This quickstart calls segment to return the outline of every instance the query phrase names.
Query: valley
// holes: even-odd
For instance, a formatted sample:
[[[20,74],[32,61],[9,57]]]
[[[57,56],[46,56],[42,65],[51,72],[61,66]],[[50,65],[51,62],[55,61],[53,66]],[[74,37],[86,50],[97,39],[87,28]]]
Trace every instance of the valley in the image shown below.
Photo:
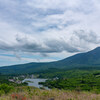
[[[47,63],[33,63],[17,65],[2,67],[0,67],[0,95],[1,100],[6,100],[2,98],[8,98],[7,100],[49,100],[66,100],[67,97],[67,100],[77,100],[78,97],[79,99],[80,100],[99,100],[100,98],[100,68],[99,55],[100,49],[99,47],[91,51],[84,53],[75,55],[59,61]],[[59,94],[59,99],[57,96],[58,92]],[[64,94],[64,98],[60,96]],[[81,98],[81,96],[86,96],[83,98]],[[91,65],[90,63],[91,61]]]

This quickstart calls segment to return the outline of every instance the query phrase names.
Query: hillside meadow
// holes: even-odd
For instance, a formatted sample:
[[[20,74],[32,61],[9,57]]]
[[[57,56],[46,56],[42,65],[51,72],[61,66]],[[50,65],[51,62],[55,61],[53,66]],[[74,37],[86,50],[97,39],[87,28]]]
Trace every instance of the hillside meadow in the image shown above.
[[[21,87],[17,87],[5,94],[6,93],[2,94],[1,93],[0,100],[100,100],[100,94],[98,94],[90,92],[86,92],[70,91],[62,90],[54,89],[50,90],[38,89],[34,87],[30,87],[26,86],[22,87],[21,85]]]

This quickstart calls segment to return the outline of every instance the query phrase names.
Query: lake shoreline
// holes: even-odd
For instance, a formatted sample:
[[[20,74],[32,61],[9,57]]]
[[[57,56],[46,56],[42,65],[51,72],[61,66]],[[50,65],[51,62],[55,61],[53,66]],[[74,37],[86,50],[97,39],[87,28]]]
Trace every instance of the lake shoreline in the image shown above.
[[[48,79],[35,78],[33,79],[27,78],[22,81],[23,82],[29,83],[28,84],[28,86],[33,86],[37,88],[43,88],[49,90],[49,88],[47,87],[42,86],[44,85],[39,84],[39,82],[44,82]]]

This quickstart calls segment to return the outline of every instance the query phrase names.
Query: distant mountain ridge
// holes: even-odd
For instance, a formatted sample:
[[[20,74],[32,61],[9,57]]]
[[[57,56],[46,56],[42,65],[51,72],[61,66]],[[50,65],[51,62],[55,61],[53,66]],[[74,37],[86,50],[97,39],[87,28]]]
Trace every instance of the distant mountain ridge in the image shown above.
[[[63,69],[61,68],[69,69],[80,68],[78,69],[83,68],[88,68],[86,69],[91,68],[98,68],[96,67],[100,68],[100,47],[99,47],[95,48],[95,49],[85,53],[80,53],[70,57],[66,58],[65,59],[53,62],[48,62],[38,63],[32,62],[34,63],[22,64],[10,66],[1,67],[0,69],[0,73],[8,74],[12,74],[19,73],[19,74],[24,73],[29,73],[36,72],[41,70],[45,70],[49,68],[58,68]]]

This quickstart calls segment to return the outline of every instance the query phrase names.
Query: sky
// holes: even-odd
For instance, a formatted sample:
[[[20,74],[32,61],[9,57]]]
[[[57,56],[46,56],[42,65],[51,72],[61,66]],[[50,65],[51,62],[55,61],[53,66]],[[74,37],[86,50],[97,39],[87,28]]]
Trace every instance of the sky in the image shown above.
[[[100,46],[100,0],[0,0],[0,66],[4,66],[17,64],[33,62],[47,62],[60,60],[78,53],[86,52]]]

